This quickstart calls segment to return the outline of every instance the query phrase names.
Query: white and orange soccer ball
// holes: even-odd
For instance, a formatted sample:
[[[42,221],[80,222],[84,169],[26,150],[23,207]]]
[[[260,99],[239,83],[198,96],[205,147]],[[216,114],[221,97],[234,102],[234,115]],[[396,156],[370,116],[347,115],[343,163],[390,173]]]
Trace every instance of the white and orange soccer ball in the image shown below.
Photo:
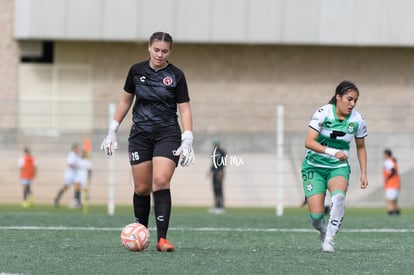
[[[150,235],[149,231],[144,225],[137,223],[132,223],[127,225],[122,229],[121,236],[121,242],[124,248],[134,252],[143,251],[149,246],[150,240]]]

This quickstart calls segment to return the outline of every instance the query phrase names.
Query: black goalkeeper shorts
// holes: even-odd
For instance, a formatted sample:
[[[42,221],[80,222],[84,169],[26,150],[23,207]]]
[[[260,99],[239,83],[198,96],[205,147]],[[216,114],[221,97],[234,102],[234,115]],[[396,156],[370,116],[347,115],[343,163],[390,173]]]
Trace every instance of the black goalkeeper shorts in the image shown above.
[[[179,157],[173,155],[173,151],[178,149],[181,144],[181,132],[179,128],[168,129],[159,131],[150,132],[146,132],[139,129],[134,125],[131,128],[131,129],[128,141],[129,141],[129,159],[131,166],[147,161],[151,160],[155,157],[165,157],[170,159],[174,161],[177,166]]]

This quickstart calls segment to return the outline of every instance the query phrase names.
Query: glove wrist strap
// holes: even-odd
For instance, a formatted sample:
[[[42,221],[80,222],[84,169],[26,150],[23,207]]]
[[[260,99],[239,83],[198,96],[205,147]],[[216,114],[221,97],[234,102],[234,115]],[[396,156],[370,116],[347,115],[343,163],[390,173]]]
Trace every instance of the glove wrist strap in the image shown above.
[[[192,131],[184,131],[182,134],[182,140],[191,140],[191,141],[193,140],[193,136]]]
[[[117,132],[120,124],[119,123],[118,121],[114,120],[112,120],[110,124],[109,131]]]

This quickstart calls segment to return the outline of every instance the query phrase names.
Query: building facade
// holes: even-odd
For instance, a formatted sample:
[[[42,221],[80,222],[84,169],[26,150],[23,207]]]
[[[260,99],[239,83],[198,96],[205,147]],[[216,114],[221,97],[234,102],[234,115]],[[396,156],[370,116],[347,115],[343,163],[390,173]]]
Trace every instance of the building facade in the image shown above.
[[[226,186],[229,205],[237,206],[272,206],[276,199],[276,127],[276,106],[284,106],[284,126],[285,144],[284,169],[285,205],[297,205],[302,199],[299,169],[304,150],[303,141],[310,115],[321,105],[329,101],[337,84],[344,79],[355,81],[361,91],[358,109],[366,118],[370,133],[367,142],[369,154],[369,172],[373,188],[364,194],[351,190],[350,202],[357,204],[382,203],[382,197],[367,198],[378,193],[381,187],[380,169],[383,146],[395,147],[396,155],[401,155],[400,170],[408,176],[412,170],[409,160],[413,150],[412,141],[414,126],[407,118],[413,115],[414,34],[410,31],[414,21],[409,12],[414,6],[410,1],[372,0],[358,1],[242,0],[208,1],[174,0],[162,1],[161,8],[151,0],[132,1],[30,0],[0,1],[0,58],[0,82],[2,109],[0,113],[1,140],[7,149],[3,153],[10,162],[2,172],[6,183],[15,186],[14,158],[23,145],[29,145],[41,155],[40,160],[50,170],[41,177],[45,191],[59,182],[65,155],[71,144],[89,135],[93,141],[95,167],[100,172],[94,179],[101,184],[106,182],[106,161],[98,152],[100,141],[104,137],[108,122],[108,105],[119,98],[128,69],[134,63],[147,58],[147,41],[152,32],[161,30],[171,33],[175,41],[170,61],[186,73],[194,116],[195,147],[198,161],[193,168],[177,170],[175,198],[181,205],[205,205],[210,203],[210,184],[204,176],[209,164],[211,139],[217,135],[233,155],[244,159],[243,165],[229,167]],[[129,203],[129,166],[120,152],[117,157],[117,180],[123,187],[118,191],[120,203]],[[125,152],[130,118],[126,118],[121,128],[121,152]],[[358,164],[354,159],[353,182],[358,182]],[[105,201],[105,189],[101,188],[98,203]],[[250,189],[253,184],[255,191],[253,197]],[[44,202],[52,201],[44,194]]]

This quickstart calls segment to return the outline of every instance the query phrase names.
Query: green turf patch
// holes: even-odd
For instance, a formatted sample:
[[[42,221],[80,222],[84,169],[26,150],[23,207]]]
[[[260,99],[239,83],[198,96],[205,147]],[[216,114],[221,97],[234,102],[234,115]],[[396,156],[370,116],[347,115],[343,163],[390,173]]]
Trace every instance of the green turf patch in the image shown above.
[[[175,253],[158,253],[155,248],[156,237],[154,217],[150,219],[151,244],[146,252],[129,252],[121,246],[119,239],[120,231],[123,226],[133,221],[131,206],[117,207],[115,216],[107,216],[105,206],[93,206],[87,215],[78,210],[63,208],[56,209],[49,206],[37,206],[27,209],[16,206],[0,206],[0,273],[37,274],[412,274],[411,258],[414,252],[414,216],[411,209],[403,209],[403,215],[399,217],[387,217],[383,209],[347,209],[345,219],[335,245],[336,253],[328,254],[320,252],[320,244],[307,219],[306,209],[298,208],[285,209],[285,216],[277,217],[274,209],[244,209],[240,208],[228,209],[224,215],[207,214],[207,208],[174,207],[168,237],[178,247]]]

